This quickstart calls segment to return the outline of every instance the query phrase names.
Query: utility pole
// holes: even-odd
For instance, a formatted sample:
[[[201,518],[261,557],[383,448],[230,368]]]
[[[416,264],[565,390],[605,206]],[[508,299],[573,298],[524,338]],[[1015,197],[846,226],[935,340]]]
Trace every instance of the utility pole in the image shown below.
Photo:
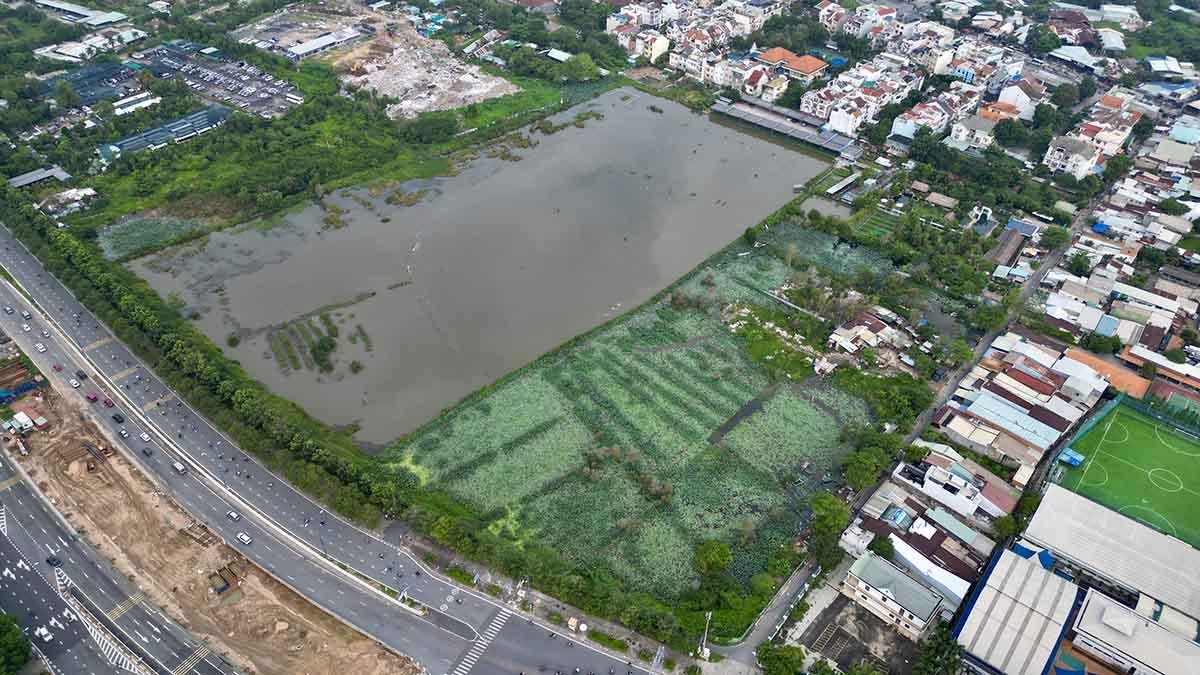
[[[699,653],[702,659],[708,660],[709,655],[709,650],[706,645],[708,631],[712,613],[713,612],[709,611],[705,613],[706,621],[705,627],[699,647]]]

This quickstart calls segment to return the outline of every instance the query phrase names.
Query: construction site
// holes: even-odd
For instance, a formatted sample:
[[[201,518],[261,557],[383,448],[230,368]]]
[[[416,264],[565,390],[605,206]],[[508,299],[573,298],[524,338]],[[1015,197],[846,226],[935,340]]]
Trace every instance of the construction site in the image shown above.
[[[111,450],[83,410],[52,393],[38,392],[13,402],[14,410],[30,403],[55,423],[24,438],[20,462],[40,490],[56,504],[74,528],[130,579],[136,579],[148,599],[194,635],[246,672],[283,675],[348,673],[415,675],[421,670],[411,662],[393,654],[301,598],[256,567],[164,496],[125,458]]]
[[[328,62],[338,71],[347,86],[366,89],[399,100],[388,107],[392,119],[410,118],[424,112],[452,109],[517,92],[519,87],[505,79],[484,72],[479,66],[466,63],[441,42],[421,35],[413,23],[426,21],[421,15],[372,8],[346,2],[327,2],[322,5],[287,6],[264,18],[235,30],[232,36],[241,42],[294,59],[319,58]]]

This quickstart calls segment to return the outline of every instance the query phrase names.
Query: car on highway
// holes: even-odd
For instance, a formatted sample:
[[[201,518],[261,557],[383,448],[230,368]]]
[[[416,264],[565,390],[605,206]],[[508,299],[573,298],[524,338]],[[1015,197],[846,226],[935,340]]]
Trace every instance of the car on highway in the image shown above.
[[[112,415],[112,419],[119,424],[124,424],[125,420],[124,416],[119,413],[115,413]]]
[[[118,430],[118,432],[119,436],[123,438],[128,438],[129,434],[127,430],[123,427]]]
[[[85,371],[80,370],[76,370],[75,373],[78,379],[83,380],[87,380],[88,376]]]
[[[21,327],[24,332],[29,332],[32,330],[31,326],[27,323],[23,323]]]
[[[144,432],[143,432],[139,434],[139,439],[143,441],[144,442],[148,442],[152,441],[148,433]]]
[[[48,330],[43,329],[41,332],[41,336],[46,339],[50,339],[50,334]]]
[[[47,349],[45,345],[44,344],[39,342],[35,344],[35,349],[40,353],[45,353]]]
[[[56,557],[51,556],[46,559],[46,563],[54,567],[62,567],[62,561]]]
[[[21,314],[22,318],[26,320],[30,320],[32,319],[32,315],[26,310],[22,310]]]
[[[54,363],[51,368],[56,372],[60,372],[63,370],[62,365],[58,363]]]
[[[241,516],[240,514],[233,510],[229,510],[225,515],[232,521],[236,522],[240,520]]]
[[[8,306],[4,306],[4,313],[10,315],[14,313],[14,311],[12,307]]]
[[[72,388],[76,388],[77,389],[81,386],[79,382],[76,379],[72,378],[68,381]]]
[[[236,536],[238,541],[245,545],[249,545],[252,543],[252,539],[248,535],[243,532],[239,532]]]
[[[88,392],[84,397],[91,402],[95,402],[99,399],[95,392]]]
[[[108,408],[110,408],[114,407],[114,404],[112,400],[106,397],[103,401],[103,405]]]
[[[141,450],[142,454],[147,457],[151,457],[153,453],[152,449],[147,447],[143,447]]]

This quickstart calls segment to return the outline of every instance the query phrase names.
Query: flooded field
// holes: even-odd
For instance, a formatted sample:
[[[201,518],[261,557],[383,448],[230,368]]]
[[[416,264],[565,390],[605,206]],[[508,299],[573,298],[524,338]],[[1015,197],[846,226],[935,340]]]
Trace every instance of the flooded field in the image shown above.
[[[337,192],[270,227],[245,225],[130,263],[156,290],[194,312],[199,326],[258,379],[330,424],[358,426],[357,439],[379,445],[413,429],[459,399],[578,334],[647,299],[789,199],[792,187],[822,171],[827,162],[723,127],[672,103],[623,88],[552,119],[565,126],[550,133],[528,131],[503,149],[486,151],[456,176],[410,184],[384,192],[359,189]],[[587,111],[596,112],[581,127],[569,123]]]

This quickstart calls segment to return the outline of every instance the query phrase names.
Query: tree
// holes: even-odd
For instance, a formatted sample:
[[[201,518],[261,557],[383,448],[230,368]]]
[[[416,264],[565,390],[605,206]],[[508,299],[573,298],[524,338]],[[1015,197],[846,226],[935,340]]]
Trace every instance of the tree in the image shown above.
[[[1181,364],[1187,362],[1187,354],[1181,349],[1177,348],[1166,351],[1164,355],[1166,358],[1174,363]]]
[[[804,666],[805,655],[803,648],[799,646],[783,645],[777,645],[766,641],[759,644],[756,649],[756,655],[759,663],[765,675],[797,675]]]
[[[1040,245],[1049,250],[1056,250],[1061,248],[1070,242],[1070,234],[1068,230],[1061,226],[1052,226],[1045,229],[1041,234]]]
[[[1091,75],[1085,76],[1078,86],[1078,95],[1081,100],[1086,100],[1093,96],[1097,90],[1097,82]]]
[[[1100,354],[1114,354],[1120,351],[1122,347],[1122,343],[1119,337],[1115,335],[1111,336],[1105,336],[1099,333],[1088,333],[1081,342],[1081,346],[1090,351]]]
[[[1168,215],[1177,216],[1181,216],[1187,213],[1189,209],[1175,198],[1168,198],[1158,202],[1157,209]]]
[[[948,623],[942,622],[932,634],[921,643],[921,653],[914,671],[914,675],[958,675],[961,664],[961,648],[953,637]]]
[[[982,303],[972,310],[968,317],[968,322],[971,327],[984,331],[989,331],[998,328],[1003,325],[1007,317],[1007,312],[1003,305],[998,304]]]
[[[15,675],[29,660],[31,656],[31,649],[28,640],[13,616],[6,613],[0,613],[0,675]]]
[[[1112,183],[1116,181],[1126,174],[1132,167],[1134,162],[1128,155],[1122,154],[1118,154],[1110,157],[1106,160],[1103,175],[1104,182],[1108,183]]]
[[[709,540],[696,545],[693,564],[698,574],[705,578],[715,578],[726,573],[732,561],[732,555],[728,545],[721,541]]]
[[[879,675],[878,669],[865,661],[865,660],[851,666],[845,673],[845,675]]]
[[[894,546],[888,536],[876,535],[872,540],[868,546],[868,550],[888,560],[892,560],[895,554]]]
[[[1029,136],[1029,132],[1019,120],[1006,119],[997,123],[993,129],[993,133],[997,142],[1002,146],[1007,148],[1023,146],[1026,142]]]
[[[1144,140],[1152,134],[1154,126],[1153,120],[1147,115],[1142,115],[1135,124],[1132,130],[1132,134],[1135,140],[1140,141]]]
[[[819,658],[808,671],[809,675],[836,675],[835,671],[828,661],[823,658]]]
[[[844,554],[838,545],[840,534],[849,523],[850,515],[849,508],[831,493],[823,491],[815,494],[810,498],[810,506],[812,513],[810,524],[811,539],[809,543],[809,549],[817,563],[824,569],[833,569],[841,560]]]
[[[1033,119],[1033,125],[1035,129],[1047,129],[1056,130],[1062,125],[1064,117],[1062,113],[1052,105],[1043,103],[1036,106]]]
[[[1074,85],[1070,83],[1064,83],[1056,88],[1051,97],[1051,102],[1060,108],[1072,106],[1079,101],[1081,95],[1079,89]]]
[[[974,352],[963,338],[959,337],[952,341],[947,351],[946,360],[952,365],[957,366],[973,358]]]
[[[879,472],[880,468],[875,459],[870,453],[862,452],[855,452],[848,457],[843,469],[847,484],[856,491],[860,491],[874,484]]]
[[[1156,375],[1157,367],[1155,363],[1148,361],[1139,366],[1139,375],[1144,378],[1153,380]]]
[[[67,80],[59,80],[55,87],[54,94],[55,99],[60,106],[66,109],[72,109],[80,105],[81,99]]]
[[[596,78],[598,74],[598,68],[592,58],[586,53],[579,53],[567,60],[563,68],[563,75],[568,81],[579,82],[587,81]]]
[[[1014,535],[1018,532],[1018,527],[1015,519],[1010,515],[1004,515],[997,518],[993,523],[993,530],[998,540],[1003,540]]]
[[[1031,158],[1039,161],[1044,157],[1049,146],[1053,138],[1053,131],[1049,128],[1042,128],[1034,130],[1029,136],[1026,145],[1029,149]]]
[[[1070,273],[1076,276],[1086,276],[1090,273],[1092,266],[1092,260],[1086,253],[1078,252],[1069,258],[1067,262],[1067,268]]]
[[[1033,52],[1041,54],[1050,52],[1061,46],[1061,41],[1055,33],[1042,24],[1035,24],[1033,28],[1029,32],[1025,43]]]

